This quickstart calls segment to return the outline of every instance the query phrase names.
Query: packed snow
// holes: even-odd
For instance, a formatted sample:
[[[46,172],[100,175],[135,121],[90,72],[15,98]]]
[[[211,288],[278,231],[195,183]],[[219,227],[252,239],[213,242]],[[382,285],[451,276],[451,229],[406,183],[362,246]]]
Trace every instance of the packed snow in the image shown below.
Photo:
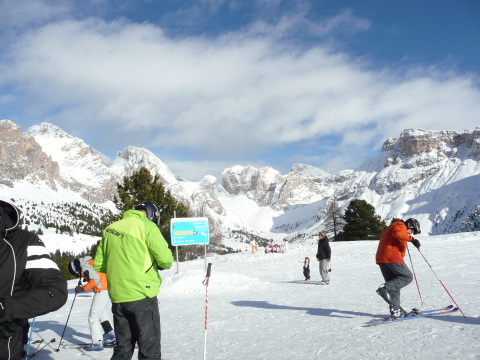
[[[332,242],[332,268],[330,285],[321,285],[316,256],[316,239],[308,239],[303,243],[290,243],[286,254],[265,254],[262,249],[254,255],[249,251],[221,256],[215,255],[206,259],[213,264],[208,288],[203,285],[206,263],[204,259],[174,264],[172,268],[161,272],[163,283],[159,297],[162,333],[162,360],[203,359],[205,348],[207,359],[352,359],[480,359],[480,267],[480,231],[418,238],[422,244],[421,253],[410,245],[410,253],[424,305],[422,305],[415,281],[402,290],[402,307],[407,308],[434,309],[454,303],[446,288],[462,310],[454,313],[367,327],[371,320],[388,316],[388,306],[374,291],[384,281],[374,259],[378,241]],[[93,293],[73,295],[77,281],[73,280],[69,282],[69,299],[61,310],[36,318],[32,341],[55,338],[56,342],[40,351],[35,359],[110,359],[113,349],[106,349],[101,352],[87,352],[72,345],[89,341],[88,315]],[[303,259],[308,256],[312,260],[311,281],[305,281],[302,273]],[[207,289],[208,293],[208,331],[204,329]],[[65,328],[65,333],[62,344],[58,343]],[[34,351],[38,345],[34,344],[29,352]],[[411,269],[408,254],[405,259]],[[71,313],[67,326],[65,325],[71,309]]]

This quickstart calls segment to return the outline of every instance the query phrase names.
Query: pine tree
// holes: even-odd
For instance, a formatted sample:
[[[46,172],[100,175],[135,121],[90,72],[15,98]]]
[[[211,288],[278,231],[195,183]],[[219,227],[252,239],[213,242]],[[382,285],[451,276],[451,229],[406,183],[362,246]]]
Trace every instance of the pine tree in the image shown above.
[[[379,216],[375,214],[374,207],[364,200],[352,200],[346,210],[344,216],[345,224],[343,228],[343,233],[339,234],[342,240],[360,240],[379,239],[386,225]]]
[[[129,177],[125,176],[123,179],[123,184],[118,184],[117,187],[119,198],[115,197],[114,202],[117,208],[122,214],[127,210],[133,209],[135,206],[143,201],[150,201],[156,205],[160,212],[160,231],[169,244],[171,244],[170,233],[170,220],[176,213],[176,217],[189,217],[189,208],[175,199],[169,191],[165,191],[163,184],[160,181],[159,175],[152,176],[150,172],[147,168],[143,167]],[[117,218],[111,220],[117,220],[121,218],[121,213]]]

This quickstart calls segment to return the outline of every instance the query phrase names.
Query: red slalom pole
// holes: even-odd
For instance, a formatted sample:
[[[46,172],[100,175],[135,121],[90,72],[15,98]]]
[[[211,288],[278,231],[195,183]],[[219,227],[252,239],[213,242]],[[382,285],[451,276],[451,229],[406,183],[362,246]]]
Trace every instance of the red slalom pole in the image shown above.
[[[446,291],[453,301],[464,317],[465,320],[469,320],[467,318],[457,303],[441,280],[439,278],[427,260],[419,248],[418,250],[422,256],[425,260],[428,265]]]
[[[208,263],[206,276],[203,282],[203,283],[206,287],[206,296],[205,313],[205,317],[204,328],[205,332],[204,341],[204,360],[206,360],[206,345],[207,339],[208,319],[208,287],[211,271],[211,269],[212,263]]]
[[[420,290],[419,285],[416,274],[414,269],[413,264],[410,253],[409,249],[407,246],[407,250],[409,257],[411,265],[415,280],[418,292],[420,297],[422,307],[424,304],[422,296]]]

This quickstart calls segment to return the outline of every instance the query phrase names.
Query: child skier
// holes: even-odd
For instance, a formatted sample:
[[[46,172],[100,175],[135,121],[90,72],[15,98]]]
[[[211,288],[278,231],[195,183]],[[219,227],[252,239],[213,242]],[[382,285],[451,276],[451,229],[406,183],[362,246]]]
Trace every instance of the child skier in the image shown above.
[[[94,293],[88,319],[92,343],[84,350],[89,351],[102,351],[105,347],[114,347],[116,338],[106,310],[111,306],[108,294],[106,274],[97,272],[93,268],[93,259],[89,256],[79,259],[75,259],[70,262],[68,268],[71,274],[78,277],[83,276],[84,282],[87,282],[86,286],[78,285],[75,290],[76,294],[88,291],[93,289]]]
[[[305,281],[310,281],[310,261],[309,257],[306,257],[304,261],[303,268],[303,273],[305,277]]]

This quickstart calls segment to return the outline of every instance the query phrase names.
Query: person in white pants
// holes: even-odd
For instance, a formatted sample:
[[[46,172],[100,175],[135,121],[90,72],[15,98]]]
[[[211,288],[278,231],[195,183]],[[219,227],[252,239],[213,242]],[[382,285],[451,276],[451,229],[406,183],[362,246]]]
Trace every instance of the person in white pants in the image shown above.
[[[288,238],[285,237],[283,240],[284,244],[284,253],[288,253],[287,252]]]
[[[86,350],[89,351],[102,351],[105,346],[114,346],[115,342],[115,335],[109,320],[109,312],[106,310],[111,308],[111,302],[108,294],[106,274],[97,272],[93,268],[93,259],[89,255],[83,258],[72,260],[69,265],[69,269],[71,273],[77,276],[82,276],[87,285],[78,285],[75,290],[76,295],[93,289],[94,293],[88,319],[92,343]]]

